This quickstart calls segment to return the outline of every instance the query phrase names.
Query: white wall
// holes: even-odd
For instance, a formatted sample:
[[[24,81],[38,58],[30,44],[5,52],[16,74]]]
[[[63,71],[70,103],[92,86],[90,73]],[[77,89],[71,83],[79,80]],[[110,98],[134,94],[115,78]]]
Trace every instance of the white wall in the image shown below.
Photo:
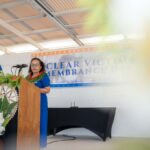
[[[15,55],[17,54],[12,54],[4,55],[0,56],[0,64],[2,67],[5,73],[11,73],[11,68],[13,65],[20,64],[28,64],[29,66],[31,55],[30,53],[25,53],[27,54],[19,54]],[[24,68],[23,70],[23,74],[27,74],[28,70],[28,68]]]
[[[117,110],[113,126],[112,133],[113,136],[130,137],[150,137],[150,120],[149,118],[150,114],[150,110],[149,108],[150,104],[150,100],[148,94],[146,93],[145,92],[144,97],[142,93],[139,94],[140,90],[136,91],[136,88],[133,86],[123,85],[125,86],[109,86],[95,87],[73,88],[52,89],[50,96],[49,94],[49,107],[69,107],[71,102],[75,101],[76,105],[80,107],[117,107]],[[84,130],[74,130],[73,134],[78,134],[82,133],[87,134],[89,135],[90,133]],[[65,132],[66,133],[70,133],[70,130]]]
[[[150,102],[149,89],[147,88],[138,87],[134,85],[113,85],[111,86],[86,87],[70,88],[53,88],[48,96],[49,98],[49,107],[70,107],[71,102],[75,101],[76,105],[80,107],[109,107],[107,106],[117,107],[117,110],[112,130],[112,136],[131,137],[150,137]],[[21,63],[30,63],[30,54],[12,54],[10,55],[0,56],[0,63],[4,69],[5,72],[10,72],[10,66]],[[70,129],[72,130],[67,130],[62,133],[72,134],[77,135],[94,135],[94,134],[84,129]],[[26,74],[27,72],[27,68],[24,72]]]

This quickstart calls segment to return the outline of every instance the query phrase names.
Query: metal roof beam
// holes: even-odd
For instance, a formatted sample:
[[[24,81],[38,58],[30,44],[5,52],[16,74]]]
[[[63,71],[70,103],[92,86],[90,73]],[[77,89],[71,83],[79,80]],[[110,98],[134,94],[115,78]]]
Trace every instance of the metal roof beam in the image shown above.
[[[62,20],[53,14],[53,10],[49,9],[51,8],[49,7],[45,4],[45,1],[37,0],[28,0],[28,2],[30,2],[37,10],[37,7],[44,13],[46,14],[48,18],[52,21],[59,27],[72,39],[80,46],[83,46],[84,45],[78,38],[75,34],[76,33],[71,32],[71,30],[66,27],[65,26]]]
[[[55,27],[53,28],[43,29],[30,31],[28,32],[22,32],[23,35],[28,35],[37,34],[41,34],[47,32],[53,32],[58,31],[61,29],[59,27]],[[81,23],[77,24],[65,25],[66,28],[74,28],[72,29],[80,28],[83,24],[84,23]],[[12,34],[8,34],[6,35],[0,35],[0,39],[11,38],[12,38],[16,36]]]
[[[43,17],[47,17],[46,16],[44,13],[43,15],[33,16],[31,16],[20,18],[8,20],[6,22],[8,23],[17,22],[29,20],[34,19],[38,19]]]
[[[19,19],[16,15],[15,16],[12,11],[11,13],[8,9],[4,9],[5,12],[10,16],[15,19]],[[17,21],[20,23],[28,29],[32,31],[33,29],[30,25],[23,21]],[[45,39],[42,35],[39,35],[44,41]]]
[[[24,35],[18,30],[9,24],[4,21],[5,20],[0,19],[0,25],[7,29],[8,30],[14,33],[15,34],[29,43],[33,45],[39,49],[41,50],[44,48],[42,46],[35,41],[28,37]]]

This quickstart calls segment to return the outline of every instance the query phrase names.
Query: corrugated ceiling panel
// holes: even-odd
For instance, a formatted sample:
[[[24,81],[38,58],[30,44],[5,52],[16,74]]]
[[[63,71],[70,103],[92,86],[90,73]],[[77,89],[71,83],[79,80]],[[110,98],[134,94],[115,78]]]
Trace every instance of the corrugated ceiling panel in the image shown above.
[[[0,42],[1,47],[2,46],[7,46],[16,44],[11,40],[7,39],[1,39]]]
[[[0,34],[13,34],[11,32],[0,26]]]
[[[5,3],[11,2],[15,0],[0,0],[0,4]]]
[[[86,13],[76,13],[78,14],[72,13],[74,14],[69,14],[61,17],[69,24],[74,24],[81,23],[85,22],[86,18]]]
[[[63,11],[67,9],[72,9],[78,7],[76,6],[77,2],[76,4],[77,1],[75,0],[46,0],[47,3],[56,11]]]
[[[36,35],[29,35],[27,36],[38,42],[42,41],[44,40],[40,37],[42,36]]]
[[[40,15],[40,12],[39,12],[30,5],[29,4],[26,4],[22,5],[18,5],[14,7],[10,8],[9,9],[10,12],[19,18],[21,17],[34,16]]]
[[[3,10],[0,10],[0,18],[6,20],[6,21],[9,20],[13,19],[10,15],[6,14]]]
[[[25,41],[21,38],[16,36],[16,38],[15,36],[12,40],[16,42],[17,44],[28,43]]]
[[[8,46],[17,44],[28,43],[22,39],[18,37],[14,36],[13,38],[7,39],[0,39],[0,45],[3,46]]]
[[[67,24],[72,25],[76,25],[69,29],[73,29],[79,35],[93,34],[94,31],[90,31],[84,30],[83,26],[82,28],[82,23],[85,22],[87,12],[82,11],[80,12],[75,12],[71,13],[69,10],[65,15],[61,15],[61,11],[64,11],[73,9],[78,8],[77,4],[77,0],[43,0],[43,2],[47,2],[52,9],[56,12],[60,13],[60,16],[57,17],[61,19],[62,18]],[[29,3],[26,3],[28,4],[17,5],[4,10],[0,10],[0,18],[1,18],[6,21],[16,19],[33,16],[40,16],[41,12],[36,9]],[[22,21],[12,22],[9,24],[11,25],[17,29],[22,32],[27,32],[29,33],[30,31],[46,29],[56,28],[56,26],[49,18],[45,17],[41,18],[39,18],[27,20]],[[36,41],[40,42],[44,40],[56,40],[58,39],[71,38],[61,29],[58,30],[50,32],[45,32],[38,34],[27,35],[27,37],[29,37]],[[8,39],[1,39],[0,41],[0,45],[5,46],[23,43],[27,43],[24,40],[16,36],[12,37],[14,38]],[[3,28],[0,27],[0,34],[12,35],[12,33]],[[16,0],[0,0],[0,4],[3,2],[7,2],[14,1]],[[76,24],[81,24],[81,27],[77,27],[79,26]]]
[[[55,25],[47,18],[45,17],[43,18],[30,20],[26,20],[25,22],[32,27],[32,28],[37,30],[38,29],[43,29],[47,28],[45,29],[55,27]]]
[[[60,31],[56,31],[54,32],[47,32],[42,34],[43,36],[44,37],[48,40],[52,40],[65,38],[69,38],[68,35],[67,36],[64,32]]]
[[[14,22],[10,23],[10,24],[17,29],[22,32],[26,32],[30,31],[27,27],[18,22]]]

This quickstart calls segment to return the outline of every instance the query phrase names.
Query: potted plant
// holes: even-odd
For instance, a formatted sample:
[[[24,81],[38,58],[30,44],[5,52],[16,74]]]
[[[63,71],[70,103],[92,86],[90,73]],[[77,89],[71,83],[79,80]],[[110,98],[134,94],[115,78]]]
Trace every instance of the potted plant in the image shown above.
[[[5,133],[5,129],[7,125],[13,117],[15,114],[17,110],[18,104],[18,94],[17,89],[19,88],[20,78],[18,77],[14,77],[14,76],[10,74],[6,74],[6,76],[4,73],[0,72],[0,135],[3,135]]]

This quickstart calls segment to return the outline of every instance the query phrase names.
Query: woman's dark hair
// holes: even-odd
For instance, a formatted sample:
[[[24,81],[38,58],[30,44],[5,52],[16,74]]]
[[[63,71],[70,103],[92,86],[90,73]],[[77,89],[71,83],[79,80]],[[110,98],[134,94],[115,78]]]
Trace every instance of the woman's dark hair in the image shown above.
[[[36,60],[39,61],[41,68],[40,72],[44,72],[45,70],[45,65],[43,61],[38,58],[34,57],[36,58],[32,58],[30,63],[29,72],[28,70],[29,74],[33,75],[33,73],[31,69],[31,65],[32,61]]]

